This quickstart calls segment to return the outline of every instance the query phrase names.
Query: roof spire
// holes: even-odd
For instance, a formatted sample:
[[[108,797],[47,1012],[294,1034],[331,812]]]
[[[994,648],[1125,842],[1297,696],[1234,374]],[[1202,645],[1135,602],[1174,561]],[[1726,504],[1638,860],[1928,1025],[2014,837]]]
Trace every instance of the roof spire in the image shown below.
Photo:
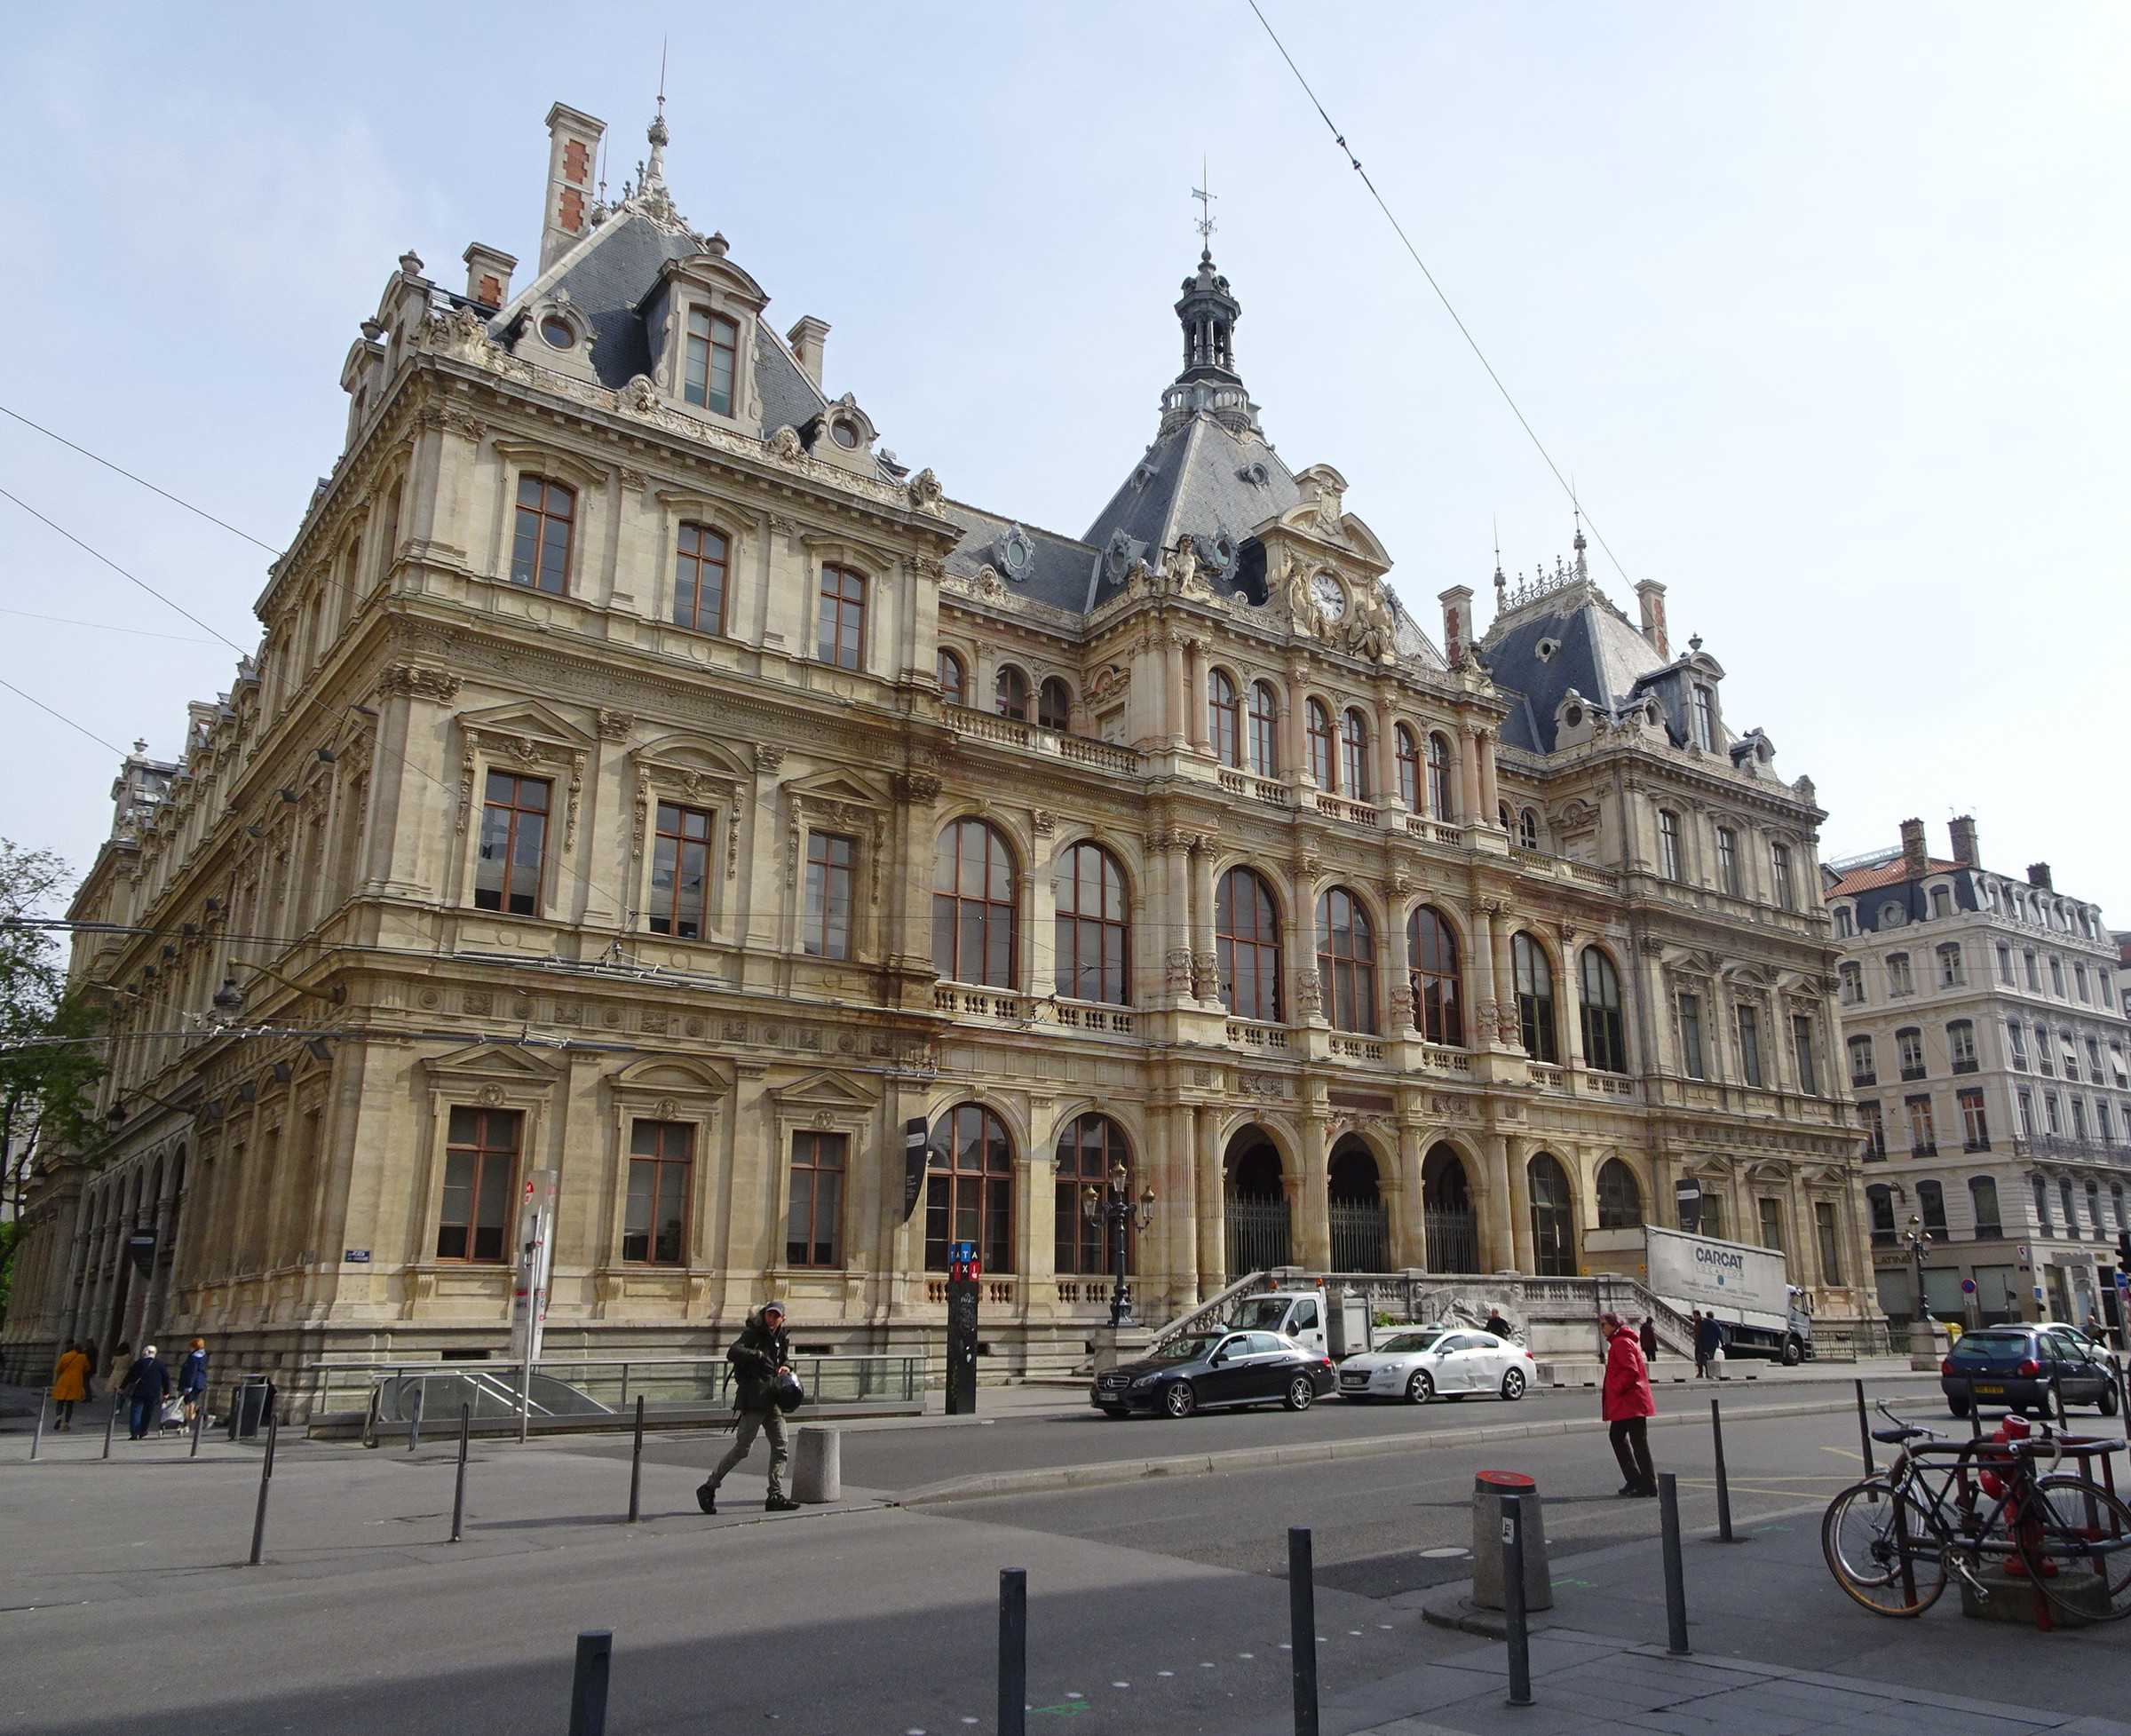
[[[1575,532],[1573,540],[1574,558],[1574,576],[1580,580],[1588,579],[1586,555],[1586,540],[1581,528],[1580,504],[1572,503],[1574,514]]]
[[[1193,189],[1192,195],[1201,204],[1201,215],[1194,226],[1202,238],[1202,263],[1210,263],[1210,237],[1217,226],[1211,215],[1210,207],[1212,201],[1218,196],[1210,194],[1210,175],[1208,171],[1208,159],[1202,155],[1202,171],[1200,179],[1208,185]]]

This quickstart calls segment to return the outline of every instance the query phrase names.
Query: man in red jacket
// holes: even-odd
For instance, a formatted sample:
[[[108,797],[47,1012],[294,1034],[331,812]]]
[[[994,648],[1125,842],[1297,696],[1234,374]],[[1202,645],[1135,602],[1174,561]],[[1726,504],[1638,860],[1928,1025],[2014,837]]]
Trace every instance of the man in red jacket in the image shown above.
[[[1602,1391],[1602,1415],[1611,1425],[1608,1437],[1627,1481],[1619,1492],[1623,1496],[1654,1497],[1658,1488],[1647,1438],[1647,1419],[1655,1414],[1654,1399],[1638,1335],[1616,1313],[1608,1312],[1600,1315],[1599,1327],[1607,1342],[1607,1356]]]

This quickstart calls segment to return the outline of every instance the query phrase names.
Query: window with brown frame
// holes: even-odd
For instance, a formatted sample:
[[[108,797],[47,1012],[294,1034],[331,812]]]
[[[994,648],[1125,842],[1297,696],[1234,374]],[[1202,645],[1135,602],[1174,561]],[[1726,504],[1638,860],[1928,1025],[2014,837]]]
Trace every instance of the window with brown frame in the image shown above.
[[[1216,758],[1220,765],[1240,767],[1242,747],[1242,725],[1240,700],[1233,679],[1224,671],[1216,668],[1208,676],[1208,698],[1211,744]]]
[[[1280,955],[1278,908],[1269,886],[1258,874],[1246,868],[1234,868],[1223,876],[1216,894],[1216,934],[1222,1003],[1232,1014],[1243,1019],[1275,1022],[1281,1019]]]
[[[739,329],[736,321],[699,306],[689,309],[684,384],[685,400],[720,415],[733,415]]]
[[[1414,912],[1407,924],[1409,970],[1411,973],[1414,1025],[1426,1042],[1462,1048],[1464,1042],[1462,1012],[1462,985],[1456,938],[1447,921],[1433,907],[1422,906]]]
[[[1528,933],[1521,931],[1513,936],[1511,948],[1514,982],[1522,1043],[1532,1059],[1549,1064],[1559,1064],[1552,971],[1549,958],[1541,944]]]
[[[1042,683],[1037,695],[1036,721],[1040,727],[1063,733],[1069,731],[1072,704],[1070,689],[1062,678],[1051,676]]]
[[[1371,1034],[1378,1031],[1375,1004],[1374,931],[1367,912],[1348,889],[1335,886],[1320,896],[1318,906],[1318,962],[1326,1013],[1334,1029]]]
[[[511,578],[512,583],[558,596],[566,589],[574,533],[574,490],[535,474],[523,474],[519,479]]]
[[[728,540],[717,531],[699,524],[685,523],[678,528],[673,621],[677,626],[717,635],[725,631],[725,606],[729,554]]]
[[[1311,776],[1319,788],[1327,790],[1335,789],[1335,732],[1329,712],[1319,700],[1311,699],[1307,702],[1306,719]]]
[[[449,1112],[445,1173],[436,1249],[437,1259],[469,1263],[501,1263],[507,1258],[507,1229],[515,1191],[522,1116],[519,1111],[454,1106]]]
[[[1250,769],[1261,777],[1278,776],[1279,761],[1278,744],[1279,702],[1273,689],[1268,682],[1255,682],[1250,692],[1249,721]]]
[[[706,811],[661,803],[656,805],[654,845],[647,925],[652,932],[691,939],[701,938],[707,926],[708,866],[713,817]]]
[[[545,834],[551,797],[551,782],[493,770],[487,773],[473,900],[477,908],[517,915],[536,916],[542,892]]]
[[[942,647],[938,654],[938,678],[943,702],[961,707],[966,703],[966,679],[964,667],[961,659],[954,651]]]
[[[845,960],[851,956],[852,887],[856,846],[852,837],[812,831],[809,835],[804,948],[807,955],[831,960]]]
[[[1406,808],[1416,813],[1420,811],[1421,765],[1419,746],[1413,732],[1402,723],[1395,727],[1394,744],[1399,799]]]
[[[925,1264],[927,1271],[947,1272],[950,1244],[958,1241],[974,1243],[987,1273],[1010,1273],[1013,1270],[1013,1150],[1010,1138],[997,1116],[978,1104],[965,1103],[947,1111],[934,1126],[930,1143],[926,1201]]]
[[[865,579],[859,573],[834,565],[824,565],[821,574],[817,654],[820,662],[854,672],[861,667],[865,604]]]
[[[1054,1270],[1062,1274],[1101,1275],[1114,1272],[1114,1248],[1106,1215],[1091,1223],[1083,1209],[1082,1190],[1092,1186],[1104,1198],[1114,1167],[1125,1166],[1129,1191],[1131,1156],[1121,1129],[1106,1116],[1089,1113],[1073,1121],[1060,1135],[1055,1152]],[[1125,1229],[1127,1272],[1137,1271],[1129,1225]]]
[[[836,1268],[842,1264],[840,1228],[847,1140],[844,1134],[803,1131],[794,1134],[788,1191],[786,1264],[794,1267]]]
[[[623,1262],[669,1264],[686,1264],[686,1227],[692,1180],[694,1128],[691,1123],[638,1120],[632,1123],[628,1189],[622,1251]]]
[[[1369,737],[1367,721],[1359,710],[1350,709],[1344,714],[1342,725],[1343,788],[1345,794],[1359,801],[1368,801],[1371,795],[1371,781],[1369,773]]]
[[[1427,766],[1430,816],[1443,820],[1454,820],[1456,816],[1457,805],[1453,795],[1452,781],[1453,763],[1448,741],[1439,733],[1430,733],[1427,745]]]
[[[936,972],[948,980],[1004,988],[1016,987],[1016,930],[1018,913],[1015,863],[1004,837],[985,821],[967,818],[944,829],[937,846],[933,905],[933,945]]]
[[[1016,721],[1027,722],[1029,693],[1026,676],[1017,665],[1006,664],[999,668],[994,682],[996,714]]]
[[[1084,841],[1064,853],[1055,877],[1055,993],[1070,999],[1122,1005],[1129,1003],[1128,909],[1123,873],[1113,857],[1098,844]]]

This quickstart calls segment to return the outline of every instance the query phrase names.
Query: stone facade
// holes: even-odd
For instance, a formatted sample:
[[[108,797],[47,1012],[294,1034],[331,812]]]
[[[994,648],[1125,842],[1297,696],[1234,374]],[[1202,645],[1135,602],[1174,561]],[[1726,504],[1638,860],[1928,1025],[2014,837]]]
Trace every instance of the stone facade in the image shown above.
[[[673,210],[657,128],[646,184],[608,210],[574,184],[599,123],[558,105],[540,276],[513,294],[511,256],[477,245],[460,295],[405,257],[347,361],[348,441],[257,605],[265,637],[228,694],[195,708],[181,759],[128,761],[117,825],[76,900],[76,974],[112,995],[111,1147],[44,1175],[6,1336],[20,1361],[68,1336],[207,1334],[245,1365],[503,1350],[511,1302],[512,1201],[533,1170],[558,1177],[551,1353],[710,1347],[774,1289],[806,1342],[856,1352],[935,1341],[950,1236],[986,1251],[986,1336],[1003,1369],[1069,1359],[1109,1300],[1105,1255],[1074,1210],[1084,1185],[1118,1161],[1155,1206],[1131,1256],[1142,1305],[1163,1319],[1275,1257],[1324,1269],[1632,1272],[1636,1224],[1694,1175],[1731,1234],[1781,1240],[1825,1318],[1864,1307],[1858,1132],[1834,1058],[1833,948],[1812,887],[1819,815],[1809,783],[1778,781],[1766,737],[1723,725],[1714,659],[1671,654],[1655,584],[1632,624],[1575,561],[1499,598],[1485,634],[1454,585],[1438,646],[1382,583],[1392,563],[1326,465],[1292,472],[1262,436],[1232,353],[1240,304],[1205,258],[1178,305],[1186,358],[1147,455],[1084,538],[1065,537],[961,504],[881,450],[864,409],[821,390],[824,322],[773,334],[754,280]],[[931,1165],[906,1215],[905,1125],[931,1129]],[[1724,1039],[1745,1007],[1766,1034],[1750,1067]]]

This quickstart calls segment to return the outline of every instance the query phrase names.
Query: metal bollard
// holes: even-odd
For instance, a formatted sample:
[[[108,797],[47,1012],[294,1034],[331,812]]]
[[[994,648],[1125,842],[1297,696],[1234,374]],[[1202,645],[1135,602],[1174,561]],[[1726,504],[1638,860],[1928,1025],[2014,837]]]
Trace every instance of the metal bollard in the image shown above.
[[[1691,1650],[1688,1635],[1675,1473],[1662,1472],[1658,1475],[1662,1529],[1663,1562],[1668,1630],[1668,1653],[1676,1656],[1688,1655]]]
[[[1026,1736],[1026,1572],[1023,1569],[1002,1569],[1000,1578],[999,1635],[996,1727],[1000,1736]]]
[[[1295,1736],[1318,1736],[1319,1724],[1311,1531],[1303,1527],[1288,1528],[1288,1569]]]
[[[633,1524],[639,1521],[641,1465],[645,1428],[645,1398],[640,1392],[636,1398],[628,1515],[628,1522]]]
[[[33,1463],[37,1457],[44,1429],[48,1396],[41,1393],[39,1407],[31,1441],[28,1457]]]
[[[604,1736],[613,1636],[610,1630],[582,1631],[577,1637],[570,1708],[569,1736]]]
[[[456,1476],[450,1542],[456,1543],[463,1541],[463,1533],[470,1431],[470,1407],[463,1403],[461,1409],[461,1425]]]
[[[1508,1704],[1515,1708],[1533,1704],[1529,1672],[1529,1645],[1524,1567],[1522,1496],[1512,1494],[1501,1495],[1503,1581],[1508,1657],[1509,1689]]]
[[[415,1391],[410,1417],[407,1451],[411,1455],[418,1449],[426,1382],[418,1379],[415,1383]]]
[[[1718,1507],[1719,1528],[1718,1541],[1728,1543],[1747,1541],[1734,1534],[1728,1486],[1728,1478],[1722,1429],[1720,1401],[1713,1398],[1711,1405],[1716,1496]]]
[[[191,1443],[187,1458],[197,1458],[207,1416],[206,1393],[201,1392],[195,1404]]]
[[[1980,1439],[1983,1434],[1976,1391],[1974,1376],[1970,1375],[1967,1378],[1969,1415],[1971,1423],[1971,1439]]]
[[[1871,1435],[1863,1382],[1859,1378],[1854,1382],[1865,1476],[1868,1478],[1876,1475],[1874,1455],[1874,1445]]]
[[[101,1455],[103,1459],[108,1460],[111,1455],[116,1418],[122,1398],[121,1394],[114,1392],[107,1410],[107,1427]]]
[[[278,1439],[278,1408],[275,1404],[275,1389],[269,1383],[266,1394],[268,1419],[267,1439],[262,1461],[262,1470],[248,1565],[261,1565],[265,1528],[268,1506],[268,1499]]]

